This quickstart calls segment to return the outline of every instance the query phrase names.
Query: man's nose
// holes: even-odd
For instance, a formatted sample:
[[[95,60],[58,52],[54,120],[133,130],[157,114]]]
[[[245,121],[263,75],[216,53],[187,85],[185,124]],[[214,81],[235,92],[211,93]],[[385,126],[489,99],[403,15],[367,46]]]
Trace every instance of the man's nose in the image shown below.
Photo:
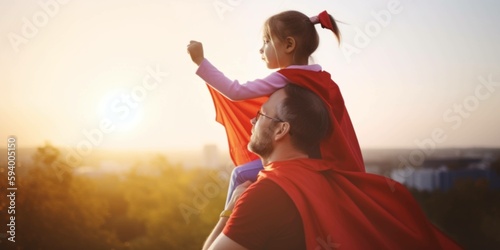
[[[254,118],[250,119],[250,123],[253,125],[255,125],[256,121],[256,120],[255,116]]]
[[[263,54],[263,46],[259,49],[259,53],[262,54]]]

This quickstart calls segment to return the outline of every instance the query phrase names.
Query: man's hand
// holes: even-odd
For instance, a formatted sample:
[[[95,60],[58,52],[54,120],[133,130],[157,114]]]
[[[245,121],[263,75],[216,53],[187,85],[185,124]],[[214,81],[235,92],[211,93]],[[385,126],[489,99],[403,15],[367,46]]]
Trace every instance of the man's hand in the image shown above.
[[[229,210],[233,210],[235,205],[237,201],[245,190],[253,183],[250,181],[245,181],[247,182],[243,183],[236,187],[236,188],[234,191],[230,201],[228,204],[227,209]]]
[[[191,40],[187,48],[189,54],[190,54],[192,61],[198,65],[200,65],[204,58],[204,55],[202,43],[195,41]]]

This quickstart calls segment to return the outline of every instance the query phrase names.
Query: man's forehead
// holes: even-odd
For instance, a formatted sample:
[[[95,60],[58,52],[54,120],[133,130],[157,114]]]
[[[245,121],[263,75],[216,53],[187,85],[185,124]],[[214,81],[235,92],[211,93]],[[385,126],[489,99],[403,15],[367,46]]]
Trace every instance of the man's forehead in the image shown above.
[[[276,107],[283,101],[286,96],[285,91],[282,89],[280,89],[273,93],[267,101],[262,105],[262,109],[265,110],[275,110]]]

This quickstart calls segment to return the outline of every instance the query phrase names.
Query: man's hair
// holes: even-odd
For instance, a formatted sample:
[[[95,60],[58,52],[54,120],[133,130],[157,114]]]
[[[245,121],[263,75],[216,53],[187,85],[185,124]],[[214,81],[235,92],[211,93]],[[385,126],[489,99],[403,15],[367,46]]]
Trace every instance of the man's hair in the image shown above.
[[[331,133],[332,128],[332,124],[329,111],[321,98],[311,91],[307,89],[294,84],[288,84],[284,89],[286,96],[282,103],[278,107],[278,115],[280,119],[290,124],[290,131],[291,141],[294,147],[309,155],[310,158],[321,158],[320,147],[319,147],[321,140]]]

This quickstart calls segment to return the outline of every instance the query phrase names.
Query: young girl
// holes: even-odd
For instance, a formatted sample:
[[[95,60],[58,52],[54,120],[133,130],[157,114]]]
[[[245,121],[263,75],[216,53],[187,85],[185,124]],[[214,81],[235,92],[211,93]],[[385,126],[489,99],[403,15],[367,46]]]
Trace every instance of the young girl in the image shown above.
[[[299,69],[316,72],[323,71],[319,64],[308,65],[311,54],[318,48],[319,38],[314,24],[320,24],[324,28],[330,29],[340,42],[340,33],[336,23],[332,16],[325,11],[316,16],[310,18],[299,11],[286,11],[270,17],[264,22],[263,45],[259,52],[269,69]],[[278,72],[274,72],[265,78],[247,82],[243,84],[228,78],[204,57],[202,44],[192,40],[188,46],[188,51],[192,59],[199,67],[196,74],[211,86],[227,98],[234,101],[246,100],[259,97],[268,96],[291,81]],[[234,190],[239,184],[249,180],[254,182],[259,172],[263,168],[260,159],[256,159],[235,168],[232,173],[226,201],[227,206]]]

